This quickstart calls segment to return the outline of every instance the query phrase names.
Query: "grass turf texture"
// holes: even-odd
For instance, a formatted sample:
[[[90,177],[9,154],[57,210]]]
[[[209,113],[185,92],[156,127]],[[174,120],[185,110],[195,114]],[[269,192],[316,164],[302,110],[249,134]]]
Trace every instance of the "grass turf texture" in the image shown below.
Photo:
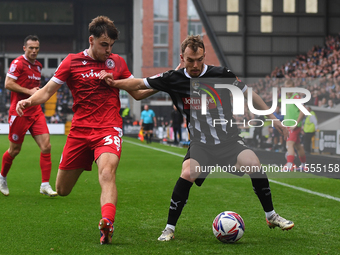
[[[267,227],[262,207],[252,189],[250,178],[216,178],[207,180],[201,188],[193,186],[189,199],[176,228],[175,239],[169,242],[160,242],[156,240],[165,226],[172,189],[180,174],[182,159],[179,155],[185,155],[186,149],[170,147],[155,143],[145,146],[173,152],[175,155],[139,146],[132,143],[143,144],[136,139],[124,137],[122,157],[117,173],[118,201],[113,245],[100,245],[97,225],[101,216],[99,203],[100,189],[96,164],[91,172],[84,172],[69,196],[52,198],[41,195],[39,189],[41,177],[39,167],[39,149],[31,137],[27,135],[21,152],[14,161],[8,176],[10,194],[7,198],[0,193],[0,254],[221,254],[339,254],[340,219],[339,202],[307,193],[277,184],[271,183],[274,205],[279,214],[295,222],[295,226],[291,231],[272,230]],[[211,224],[216,215],[224,210],[231,210],[240,214],[245,222],[245,234],[236,244],[223,244],[213,236]],[[340,198],[339,180],[320,178],[281,178],[276,180]],[[53,188],[61,153],[67,137],[54,134],[51,138],[52,150],[52,169],[51,183]],[[8,147],[7,135],[0,135],[0,149],[1,155]]]

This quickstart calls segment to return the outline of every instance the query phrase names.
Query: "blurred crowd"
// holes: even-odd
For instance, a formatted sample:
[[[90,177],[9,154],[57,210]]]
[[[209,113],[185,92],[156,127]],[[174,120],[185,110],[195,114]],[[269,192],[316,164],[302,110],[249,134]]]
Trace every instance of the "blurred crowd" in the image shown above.
[[[271,74],[251,84],[247,82],[248,86],[253,88],[254,91],[259,94],[268,105],[272,106],[272,87],[278,88],[278,98],[281,98],[280,89],[283,85],[285,79],[289,78],[294,79],[296,86],[305,88],[310,91],[312,96],[307,105],[317,106],[327,108],[333,108],[340,103],[340,38],[337,34],[336,36],[329,36],[325,38],[325,42],[323,46],[315,46],[304,55],[299,55],[281,66],[274,69]],[[57,103],[55,116],[48,117],[46,121],[55,123],[64,122],[68,113],[72,113],[72,107],[73,101],[72,96],[65,84],[57,91]],[[10,104],[10,92],[4,88],[4,77],[0,77],[0,123],[7,123],[7,115]],[[235,116],[236,120],[248,120],[256,118],[247,109],[244,116]],[[43,87],[51,77],[42,77],[41,82]]]
[[[253,83],[246,82],[248,86],[252,88],[255,92],[259,94],[269,107],[271,107],[273,98],[272,88],[278,88],[278,103],[281,97],[280,89],[284,84],[285,79],[293,79],[297,87],[307,88],[311,93],[311,99],[305,105],[317,106],[331,109],[336,107],[336,105],[340,104],[340,35],[326,37],[324,47],[319,46],[315,46],[304,55],[299,55],[294,59],[284,64],[280,67],[276,67],[271,74]],[[253,119],[259,119],[254,114],[250,113],[245,102],[245,115],[239,116],[234,116],[237,122],[247,121]]]
[[[280,67],[276,67],[271,74],[255,83],[249,84],[264,100],[269,105],[271,105],[272,97],[272,88],[274,87],[281,88],[285,79],[293,79],[297,87],[307,88],[311,92],[312,96],[311,100],[306,104],[309,105],[327,108],[334,108],[336,104],[340,104],[340,38],[338,34],[337,36],[329,36],[325,39],[325,43],[323,47],[319,46],[315,46],[304,55],[299,55],[294,59],[286,63]]]

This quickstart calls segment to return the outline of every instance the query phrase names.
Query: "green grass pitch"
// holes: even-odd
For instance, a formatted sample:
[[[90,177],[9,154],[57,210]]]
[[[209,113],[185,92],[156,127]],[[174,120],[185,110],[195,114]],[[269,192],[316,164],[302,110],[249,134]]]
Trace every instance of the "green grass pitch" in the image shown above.
[[[289,231],[282,231],[277,228],[271,230],[266,225],[264,213],[258,200],[252,189],[249,177],[237,178],[220,178],[208,179],[200,189],[194,185],[191,191],[188,202],[176,227],[175,239],[170,242],[158,242],[158,237],[165,226],[172,190],[180,174],[182,159],[187,150],[154,143],[150,145],[144,144],[134,138],[124,137],[122,156],[117,172],[118,201],[113,245],[99,245],[100,236],[97,225],[101,216],[99,200],[100,192],[97,169],[94,163],[92,172],[84,172],[70,195],[66,197],[49,198],[40,194],[39,189],[41,178],[39,167],[39,150],[31,136],[26,136],[21,152],[14,161],[8,176],[10,194],[7,198],[0,193],[0,254],[155,254],[309,254],[340,254],[339,238],[340,234],[340,201],[309,193],[272,182],[271,186],[275,210],[282,216],[295,222],[295,227]],[[236,244],[223,244],[216,239],[212,232],[212,221],[217,214],[226,210],[235,211],[241,215],[245,222],[245,234]],[[323,178],[280,178],[275,181],[340,198],[339,180]],[[67,136],[53,135],[51,139],[52,149],[52,168],[51,185],[55,187],[55,180],[61,153]],[[8,147],[7,135],[0,135],[0,150],[1,156]]]

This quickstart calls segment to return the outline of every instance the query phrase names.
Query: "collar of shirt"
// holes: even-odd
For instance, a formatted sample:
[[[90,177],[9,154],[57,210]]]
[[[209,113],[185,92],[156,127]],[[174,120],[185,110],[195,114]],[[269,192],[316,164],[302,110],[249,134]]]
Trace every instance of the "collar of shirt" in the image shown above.
[[[203,76],[206,72],[208,67],[205,63],[204,66],[203,70],[199,76],[199,77]],[[192,78],[187,72],[185,67],[184,72],[186,76],[186,77],[191,78]]]

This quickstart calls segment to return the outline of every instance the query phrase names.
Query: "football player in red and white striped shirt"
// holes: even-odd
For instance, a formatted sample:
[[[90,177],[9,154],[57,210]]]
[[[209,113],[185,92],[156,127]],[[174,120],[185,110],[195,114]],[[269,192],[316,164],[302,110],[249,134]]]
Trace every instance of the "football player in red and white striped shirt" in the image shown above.
[[[115,79],[121,79],[133,77],[128,68],[123,58],[116,54],[111,53],[114,42],[118,39],[118,31],[112,21],[104,16],[97,16],[89,25],[89,48],[76,54],[69,54],[61,63],[53,76],[46,86],[28,99],[20,101],[17,106],[18,113],[22,116],[22,111],[28,107],[46,102],[65,82],[72,93],[74,101],[73,108],[74,114],[72,122],[72,126],[63,151],[56,181],[58,195],[65,196],[69,194],[83,171],[90,171],[93,161],[97,162],[99,174],[99,180],[102,190],[100,199],[102,218],[99,223],[99,228],[101,232],[101,244],[112,243],[113,227],[116,212],[117,192],[115,180],[116,171],[121,154],[122,136],[122,119],[119,113],[120,108],[119,89],[108,86],[105,81],[98,78],[102,69],[112,74]],[[130,92],[135,99],[139,100],[157,92],[151,89],[140,93]]]
[[[45,117],[40,105],[35,106],[25,110],[23,117],[19,117],[15,109],[18,101],[27,98],[39,90],[41,76],[42,64],[36,60],[40,46],[40,42],[38,37],[34,35],[29,35],[24,40],[24,44],[23,49],[25,53],[12,61],[5,80],[5,88],[11,91],[11,103],[9,111],[9,139],[10,145],[8,150],[3,154],[0,178],[0,190],[5,196],[9,195],[7,183],[7,175],[14,159],[20,152],[27,131],[28,129],[41,150],[40,157],[40,164],[42,176],[42,183],[40,187],[40,193],[46,195],[53,197],[57,195],[50,185],[49,182],[51,171],[51,148],[49,132],[46,122]]]

